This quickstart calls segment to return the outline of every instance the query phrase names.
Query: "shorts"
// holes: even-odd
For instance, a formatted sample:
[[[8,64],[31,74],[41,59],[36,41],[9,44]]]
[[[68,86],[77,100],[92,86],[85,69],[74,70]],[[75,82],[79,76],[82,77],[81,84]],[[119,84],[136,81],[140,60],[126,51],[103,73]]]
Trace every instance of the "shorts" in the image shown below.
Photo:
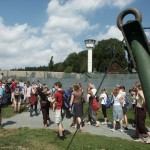
[[[21,104],[21,97],[20,96],[18,97],[14,97],[14,104]]]
[[[113,106],[113,120],[119,120],[119,121],[123,119],[123,113],[122,106],[120,105],[116,105],[118,106]]]
[[[30,100],[30,97],[26,97],[26,104],[29,104]]]
[[[62,119],[61,113],[61,109],[59,110],[55,110],[55,123],[61,123]]]
[[[14,92],[11,93],[11,98],[15,99],[14,98]]]

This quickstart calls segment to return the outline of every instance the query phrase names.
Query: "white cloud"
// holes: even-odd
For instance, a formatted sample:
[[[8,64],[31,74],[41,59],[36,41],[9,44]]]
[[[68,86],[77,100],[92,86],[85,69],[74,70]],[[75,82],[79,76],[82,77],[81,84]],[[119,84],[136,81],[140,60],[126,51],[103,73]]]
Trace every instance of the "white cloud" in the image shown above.
[[[105,30],[106,28],[106,32],[100,32],[99,35],[96,36],[96,39],[100,41],[100,40],[105,39],[115,38],[121,40],[123,40],[123,37],[121,32],[117,27],[113,25],[113,26],[106,25]]]
[[[29,66],[38,66],[47,65],[52,55],[55,63],[62,61],[67,57],[69,53],[78,52],[82,50],[81,44],[76,39],[80,38],[81,35],[86,33],[89,31],[96,31],[101,26],[97,23],[93,24],[86,16],[91,13],[105,6],[114,6],[119,8],[124,7],[134,0],[127,0],[126,2],[119,0],[75,0],[67,0],[69,1],[61,0],[51,0],[48,5],[47,10],[47,20],[43,27],[30,27],[27,23],[21,24],[16,24],[13,26],[6,26],[3,21],[6,18],[0,18],[0,60],[1,58],[0,68],[5,69],[15,68]],[[120,31],[114,26],[109,26],[104,29],[107,31],[99,33],[96,37],[98,40],[112,38],[116,38],[121,39],[122,35]]]
[[[114,7],[115,6],[121,8],[123,8],[135,1],[136,0],[111,0]]]
[[[146,36],[148,40],[149,42],[150,40],[150,32],[146,31],[145,32]]]

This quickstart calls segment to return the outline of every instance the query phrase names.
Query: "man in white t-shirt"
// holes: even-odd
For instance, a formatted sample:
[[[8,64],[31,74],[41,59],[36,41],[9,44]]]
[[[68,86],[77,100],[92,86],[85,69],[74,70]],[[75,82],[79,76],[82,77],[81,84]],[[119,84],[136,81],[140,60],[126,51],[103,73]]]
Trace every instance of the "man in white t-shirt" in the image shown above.
[[[30,81],[27,81],[26,86],[26,106],[29,107],[29,105],[31,94],[31,88],[32,88],[30,84]]]

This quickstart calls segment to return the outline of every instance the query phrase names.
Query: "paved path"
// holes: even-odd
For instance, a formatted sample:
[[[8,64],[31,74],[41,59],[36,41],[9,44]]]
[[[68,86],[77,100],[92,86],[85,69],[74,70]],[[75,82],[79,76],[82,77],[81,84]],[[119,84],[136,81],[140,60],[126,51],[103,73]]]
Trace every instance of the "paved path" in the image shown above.
[[[31,128],[44,128],[43,126],[43,122],[42,113],[40,112],[41,113],[37,116],[30,117],[29,114],[29,112],[24,112],[20,114],[18,114],[10,118],[4,119],[3,118],[2,124],[3,128],[7,129],[10,128],[28,127]],[[112,127],[112,123],[107,124],[109,125],[101,125],[98,127],[86,125],[83,128],[83,132],[98,135],[104,135],[110,137],[119,137],[125,139],[132,140],[131,135],[133,135],[135,132],[135,128],[133,128],[130,124],[129,126],[129,130],[122,132],[121,132],[118,130],[117,130],[114,132],[110,131],[110,130]],[[75,132],[75,129],[71,128],[70,125],[72,121],[72,118],[70,119],[65,118],[63,121],[63,126],[64,124],[65,129],[73,133]],[[53,123],[47,128],[52,129],[57,129],[57,127],[55,123]],[[50,111],[50,117],[53,122],[54,120],[54,113],[51,109]]]

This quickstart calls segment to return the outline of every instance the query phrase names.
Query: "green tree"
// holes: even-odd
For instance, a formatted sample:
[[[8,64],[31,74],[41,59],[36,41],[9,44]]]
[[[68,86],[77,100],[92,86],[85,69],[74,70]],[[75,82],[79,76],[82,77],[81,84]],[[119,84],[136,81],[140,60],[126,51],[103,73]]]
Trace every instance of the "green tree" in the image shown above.
[[[67,66],[64,71],[66,73],[72,73],[72,67],[71,66]]]
[[[49,66],[49,70],[52,71],[54,70],[54,64],[53,57],[52,55],[50,61],[48,65]]]
[[[115,59],[121,65],[126,67],[127,65],[127,60],[125,58],[125,54],[124,47],[122,42],[116,39],[110,39],[106,40],[103,40],[98,42],[93,51],[93,68],[97,69],[95,70],[99,72],[104,72],[106,70],[110,63],[112,59],[115,52],[118,51],[116,56]]]
[[[65,60],[63,64],[65,68],[66,69],[69,65],[72,69],[72,72],[79,72],[80,70],[78,54],[76,52],[69,54],[69,55]]]
[[[54,70],[52,71],[59,72],[63,72],[64,71],[64,67],[62,62],[54,64]]]
[[[83,73],[87,72],[87,49],[86,51],[82,51],[78,53],[79,65],[80,70],[79,73]]]

